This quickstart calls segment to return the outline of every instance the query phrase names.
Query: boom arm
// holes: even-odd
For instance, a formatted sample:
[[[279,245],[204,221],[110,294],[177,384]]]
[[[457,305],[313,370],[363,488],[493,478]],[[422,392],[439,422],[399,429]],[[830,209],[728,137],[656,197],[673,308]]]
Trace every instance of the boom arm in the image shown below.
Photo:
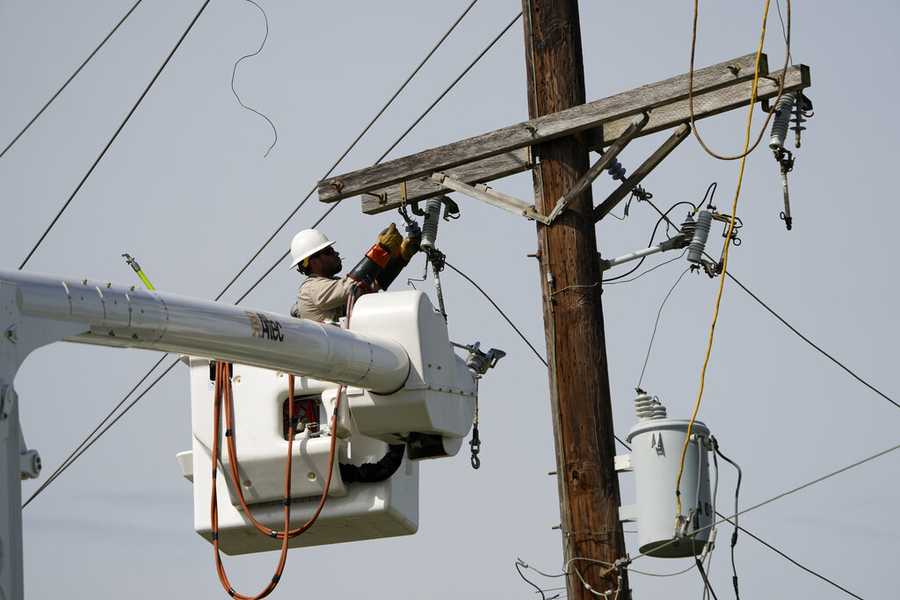
[[[33,350],[61,340],[108,346],[142,348],[197,355],[306,375],[314,378],[356,386],[377,394],[392,394],[405,386],[413,365],[403,345],[392,340],[348,331],[337,327],[266,312],[128,287],[0,270],[0,598],[19,600],[23,598],[21,492],[20,478],[36,477],[40,459],[24,445],[18,418],[18,399],[13,385],[17,370]]]

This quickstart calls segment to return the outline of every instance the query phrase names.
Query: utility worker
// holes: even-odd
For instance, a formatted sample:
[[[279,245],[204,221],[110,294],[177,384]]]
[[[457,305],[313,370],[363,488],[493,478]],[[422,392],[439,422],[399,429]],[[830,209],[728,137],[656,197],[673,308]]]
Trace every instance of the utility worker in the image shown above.
[[[407,236],[405,240],[393,223],[380,233],[376,242],[348,275],[342,278],[336,277],[343,267],[340,255],[334,248],[334,242],[315,229],[307,229],[296,234],[291,243],[292,267],[308,277],[300,285],[297,300],[291,311],[291,316],[323,322],[335,322],[345,315],[347,301],[354,289],[360,294],[387,288],[418,251],[421,234],[416,226],[407,227]]]

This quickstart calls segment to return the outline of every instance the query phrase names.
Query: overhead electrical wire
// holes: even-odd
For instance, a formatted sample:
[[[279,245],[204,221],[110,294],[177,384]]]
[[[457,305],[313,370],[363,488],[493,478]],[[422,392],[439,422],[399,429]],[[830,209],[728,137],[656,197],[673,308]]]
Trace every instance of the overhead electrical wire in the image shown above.
[[[525,344],[530,348],[532,352],[545,367],[549,366],[546,360],[513,322],[503,310],[483,288],[470,277],[453,265],[445,261],[445,265],[467,281],[480,292],[485,299],[491,304],[516,333]]]
[[[28,499],[23,505],[23,509],[29,504],[66,470],[73,464],[110,429],[132,408],[164,378],[179,363],[180,359],[176,359],[161,373],[113,419],[105,426],[91,439],[86,443],[82,441],[81,449],[74,453],[70,461],[63,464],[54,472],[54,475],[41,485]],[[149,371],[145,377],[150,375]],[[126,396],[130,395],[131,391]]]
[[[857,381],[896,407],[900,409],[900,404],[871,384],[802,333],[785,319],[732,274],[728,271],[727,276],[760,305],[793,333],[848,374]]]
[[[330,176],[337,167],[355,147],[417,74],[454,30],[456,27],[474,6],[478,0],[473,0],[452,24],[403,82],[329,168],[320,179],[325,179]],[[306,203],[317,190],[318,182],[316,182],[303,198],[267,238],[264,242],[243,266],[216,296],[216,300],[220,299],[235,283]]]
[[[247,59],[251,58],[260,54],[266,44],[269,34],[269,24],[267,15],[265,11],[258,3],[253,0],[244,0],[257,8],[263,17],[265,26],[265,34],[259,46],[256,50],[237,59],[233,65],[233,70],[231,78],[231,89],[235,98],[240,106],[246,110],[256,114],[265,120],[272,129],[274,136],[273,140],[264,153],[266,158],[277,143],[278,138],[278,134],[276,126],[268,116],[256,109],[244,103],[237,91],[235,87],[235,82],[237,70],[240,63]]]
[[[690,271],[690,267],[686,267],[682,272],[668,291],[660,304],[654,324],[651,336],[645,356],[636,389],[640,389],[655,339],[662,312],[665,305],[678,285],[687,273]]]
[[[47,109],[83,69],[129,17],[136,8],[140,5],[143,0],[137,0],[125,14],[107,34],[87,57],[55,92],[38,111],[3,149],[0,154],[1,159]]]
[[[208,5],[211,0],[205,0],[161,65],[109,140],[93,162],[90,167],[36,242],[18,268],[19,271],[24,268],[88,179],[138,108],[146,96]]]
[[[744,145],[744,151],[739,161],[739,172],[726,232],[719,279],[719,284],[714,304],[712,319],[709,329],[706,351],[700,374],[699,390],[690,417],[681,451],[679,468],[676,480],[675,492],[676,518],[681,518],[682,513],[681,492],[680,488],[688,448],[690,444],[693,426],[696,421],[701,403],[705,386],[705,378],[712,351],[716,326],[725,284],[731,242],[736,220],[737,207],[742,187],[747,155],[749,151],[752,130],[753,112],[755,108],[760,74],[760,63],[766,35],[766,24],[771,0],[764,0],[764,9],[751,89],[751,97],[747,112]]]
[[[900,408],[900,404],[863,378],[801,332],[778,313],[737,278],[729,270],[725,274],[745,292],[787,328],[813,348],[831,361],[860,383],[898,408]],[[678,259],[681,256],[661,263],[647,270],[633,278],[611,283],[624,283],[632,281],[654,270]],[[663,216],[670,225],[680,232],[680,228],[668,216],[668,209]],[[708,189],[701,206],[708,198],[710,189],[715,190],[714,183]],[[712,196],[708,200],[712,202]]]
[[[715,513],[724,521],[734,525],[742,532],[802,570],[812,575],[829,584],[837,589],[858,600],[864,600],[863,598],[850,590],[822,574],[812,569],[801,563],[786,553],[747,529],[742,525],[737,525],[728,517],[719,512]]]
[[[176,360],[158,377],[108,425],[102,429],[96,437],[88,443],[83,442],[78,446],[85,446],[76,453],[69,462],[61,466],[55,473],[54,479],[60,475],[79,458],[103,435],[117,422],[164,377],[174,368],[178,361]],[[250,260],[214,299],[218,301],[287,223],[317,188],[315,185],[308,195],[282,223]],[[390,103],[421,67],[421,63],[410,77],[402,85],[400,89],[382,109],[332,167],[332,171],[337,165],[349,152],[384,111]],[[520,13],[488,45],[465,70],[463,74],[468,73],[471,69],[486,53],[510,28],[513,23],[521,17]],[[284,253],[234,304],[238,304],[244,299],[267,277],[289,253]],[[471,8],[477,0],[473,0],[449,30],[429,53],[429,57]],[[337,202],[329,209],[314,223],[313,228],[319,225],[341,202]],[[49,481],[44,484],[31,496],[23,507],[29,503],[49,485]],[[463,77],[459,76],[453,82],[439,97],[443,98]],[[417,124],[437,105],[434,101],[416,121]],[[413,130],[410,126],[392,146],[393,147]],[[149,376],[159,363],[148,371],[142,380]],[[121,405],[130,394],[130,391],[117,406]]]

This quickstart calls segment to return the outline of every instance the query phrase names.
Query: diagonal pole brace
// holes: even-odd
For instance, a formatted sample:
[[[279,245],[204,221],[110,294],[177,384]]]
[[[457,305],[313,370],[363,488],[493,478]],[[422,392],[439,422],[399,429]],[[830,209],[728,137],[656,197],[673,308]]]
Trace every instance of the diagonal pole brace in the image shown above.
[[[601,204],[594,208],[593,217],[595,223],[605,216],[623,199],[660,163],[685,139],[689,136],[691,129],[689,125],[685,123],[676,129],[670,137],[647,159],[605,200]]]
[[[548,218],[537,211],[534,206],[526,203],[516,198],[493,189],[484,184],[479,184],[472,186],[451,177],[444,173],[436,172],[430,177],[435,183],[509,212],[523,216],[530,220],[534,220],[548,225]]]
[[[557,219],[573,200],[583,193],[603,171],[607,169],[625,147],[644,127],[649,121],[649,113],[645,112],[634,118],[622,134],[602,155],[573,186],[568,192],[559,199],[547,218],[547,225],[551,224]]]

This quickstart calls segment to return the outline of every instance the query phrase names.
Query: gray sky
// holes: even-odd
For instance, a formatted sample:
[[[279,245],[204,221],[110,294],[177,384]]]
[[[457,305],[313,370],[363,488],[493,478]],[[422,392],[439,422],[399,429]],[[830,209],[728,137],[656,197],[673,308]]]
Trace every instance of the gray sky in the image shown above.
[[[278,125],[279,143],[266,159],[271,132],[263,120],[237,106],[229,88],[233,60],[257,47],[264,26],[256,9],[242,0],[213,1],[123,133],[29,264],[29,270],[137,283],[119,254],[134,253],[159,289],[204,298],[213,297],[330,165],[463,8],[466,2],[264,3],[272,30],[263,54],[242,64],[237,82],[246,102],[266,113]],[[740,208],[743,244],[731,252],[733,272],[797,326],[890,394],[897,394],[894,342],[898,335],[894,224],[900,215],[888,178],[898,163],[898,124],[888,116],[897,90],[896,2],[796,2],[793,56],[812,67],[815,112],[791,177],[795,229],[788,234],[777,216],[781,208],[777,165],[764,147],[749,158]],[[279,598],[294,595],[381,598],[534,597],[511,566],[517,556],[549,572],[560,567],[556,482],[545,370],[494,311],[465,281],[448,272],[443,279],[453,339],[503,348],[510,354],[481,385],[482,468],[474,473],[464,450],[455,459],[427,462],[421,470],[420,531],[416,536],[291,551]],[[192,531],[191,486],[181,478],[174,454],[190,447],[187,371],[181,366],[25,511],[26,589],[29,597],[224,597],[214,573],[211,547]],[[726,287],[701,417],[745,471],[742,504],[751,504],[896,443],[900,413],[805,346],[733,285]],[[6,269],[18,265],[154,73],[200,3],[147,1],[0,165],[0,189],[8,215],[0,246]],[[897,595],[889,574],[896,564],[899,457],[895,454],[749,514],[742,523],[762,537],[868,599]],[[26,441],[41,451],[47,475],[157,358],[154,353],[59,345],[36,352],[17,376]],[[0,143],[9,140],[130,6],[130,0],[81,2],[0,2],[3,103]],[[581,2],[588,100],[687,71],[691,2]],[[484,286],[539,349],[544,350],[537,266],[525,255],[535,249],[534,224],[461,198],[463,218],[442,228],[439,239],[450,260]],[[394,153],[395,157],[527,119],[521,25],[517,25]],[[716,282],[694,275],[683,280],[665,308],[644,385],[664,399],[671,416],[687,417],[695,396]],[[338,171],[363,167],[374,160],[521,8],[515,0],[483,0]],[[635,420],[630,402],[659,303],[685,264],[670,264],[633,283],[608,287],[603,295],[616,428],[623,435]],[[699,200],[710,181],[719,181],[716,203],[724,210],[734,193],[738,164],[714,161],[689,139],[644,182],[660,205]],[[743,597],[846,597],[743,536],[737,550]],[[702,5],[698,67],[755,50],[761,2]],[[394,215],[364,216],[351,199],[321,225],[351,262]],[[626,222],[607,218],[598,229],[600,246],[608,256],[644,246],[655,219],[651,209],[635,203]],[[293,232],[310,224],[324,211],[314,198],[227,296],[232,302],[284,251]],[[245,305],[288,313],[298,281],[285,265],[245,300]],[[671,579],[632,576],[635,597],[697,597],[702,587],[696,572]],[[227,560],[238,589],[254,592],[270,577],[276,554]],[[724,152],[740,149],[745,113],[737,112],[701,123],[707,141]],[[711,577],[721,599],[731,596],[726,531],[721,531]],[[662,141],[664,134],[638,140],[620,158],[631,169]],[[783,60],[783,44],[773,4],[767,47],[772,68]],[[495,184],[522,199],[531,197],[530,174]],[[643,559],[635,567],[664,573],[686,566],[679,561]],[[734,477],[723,470],[720,506],[732,495]],[[596,201],[614,184],[604,177],[595,184]],[[625,502],[632,498],[631,479],[622,478]],[[41,481],[24,484],[26,498]],[[552,588],[561,580],[535,579]]]

